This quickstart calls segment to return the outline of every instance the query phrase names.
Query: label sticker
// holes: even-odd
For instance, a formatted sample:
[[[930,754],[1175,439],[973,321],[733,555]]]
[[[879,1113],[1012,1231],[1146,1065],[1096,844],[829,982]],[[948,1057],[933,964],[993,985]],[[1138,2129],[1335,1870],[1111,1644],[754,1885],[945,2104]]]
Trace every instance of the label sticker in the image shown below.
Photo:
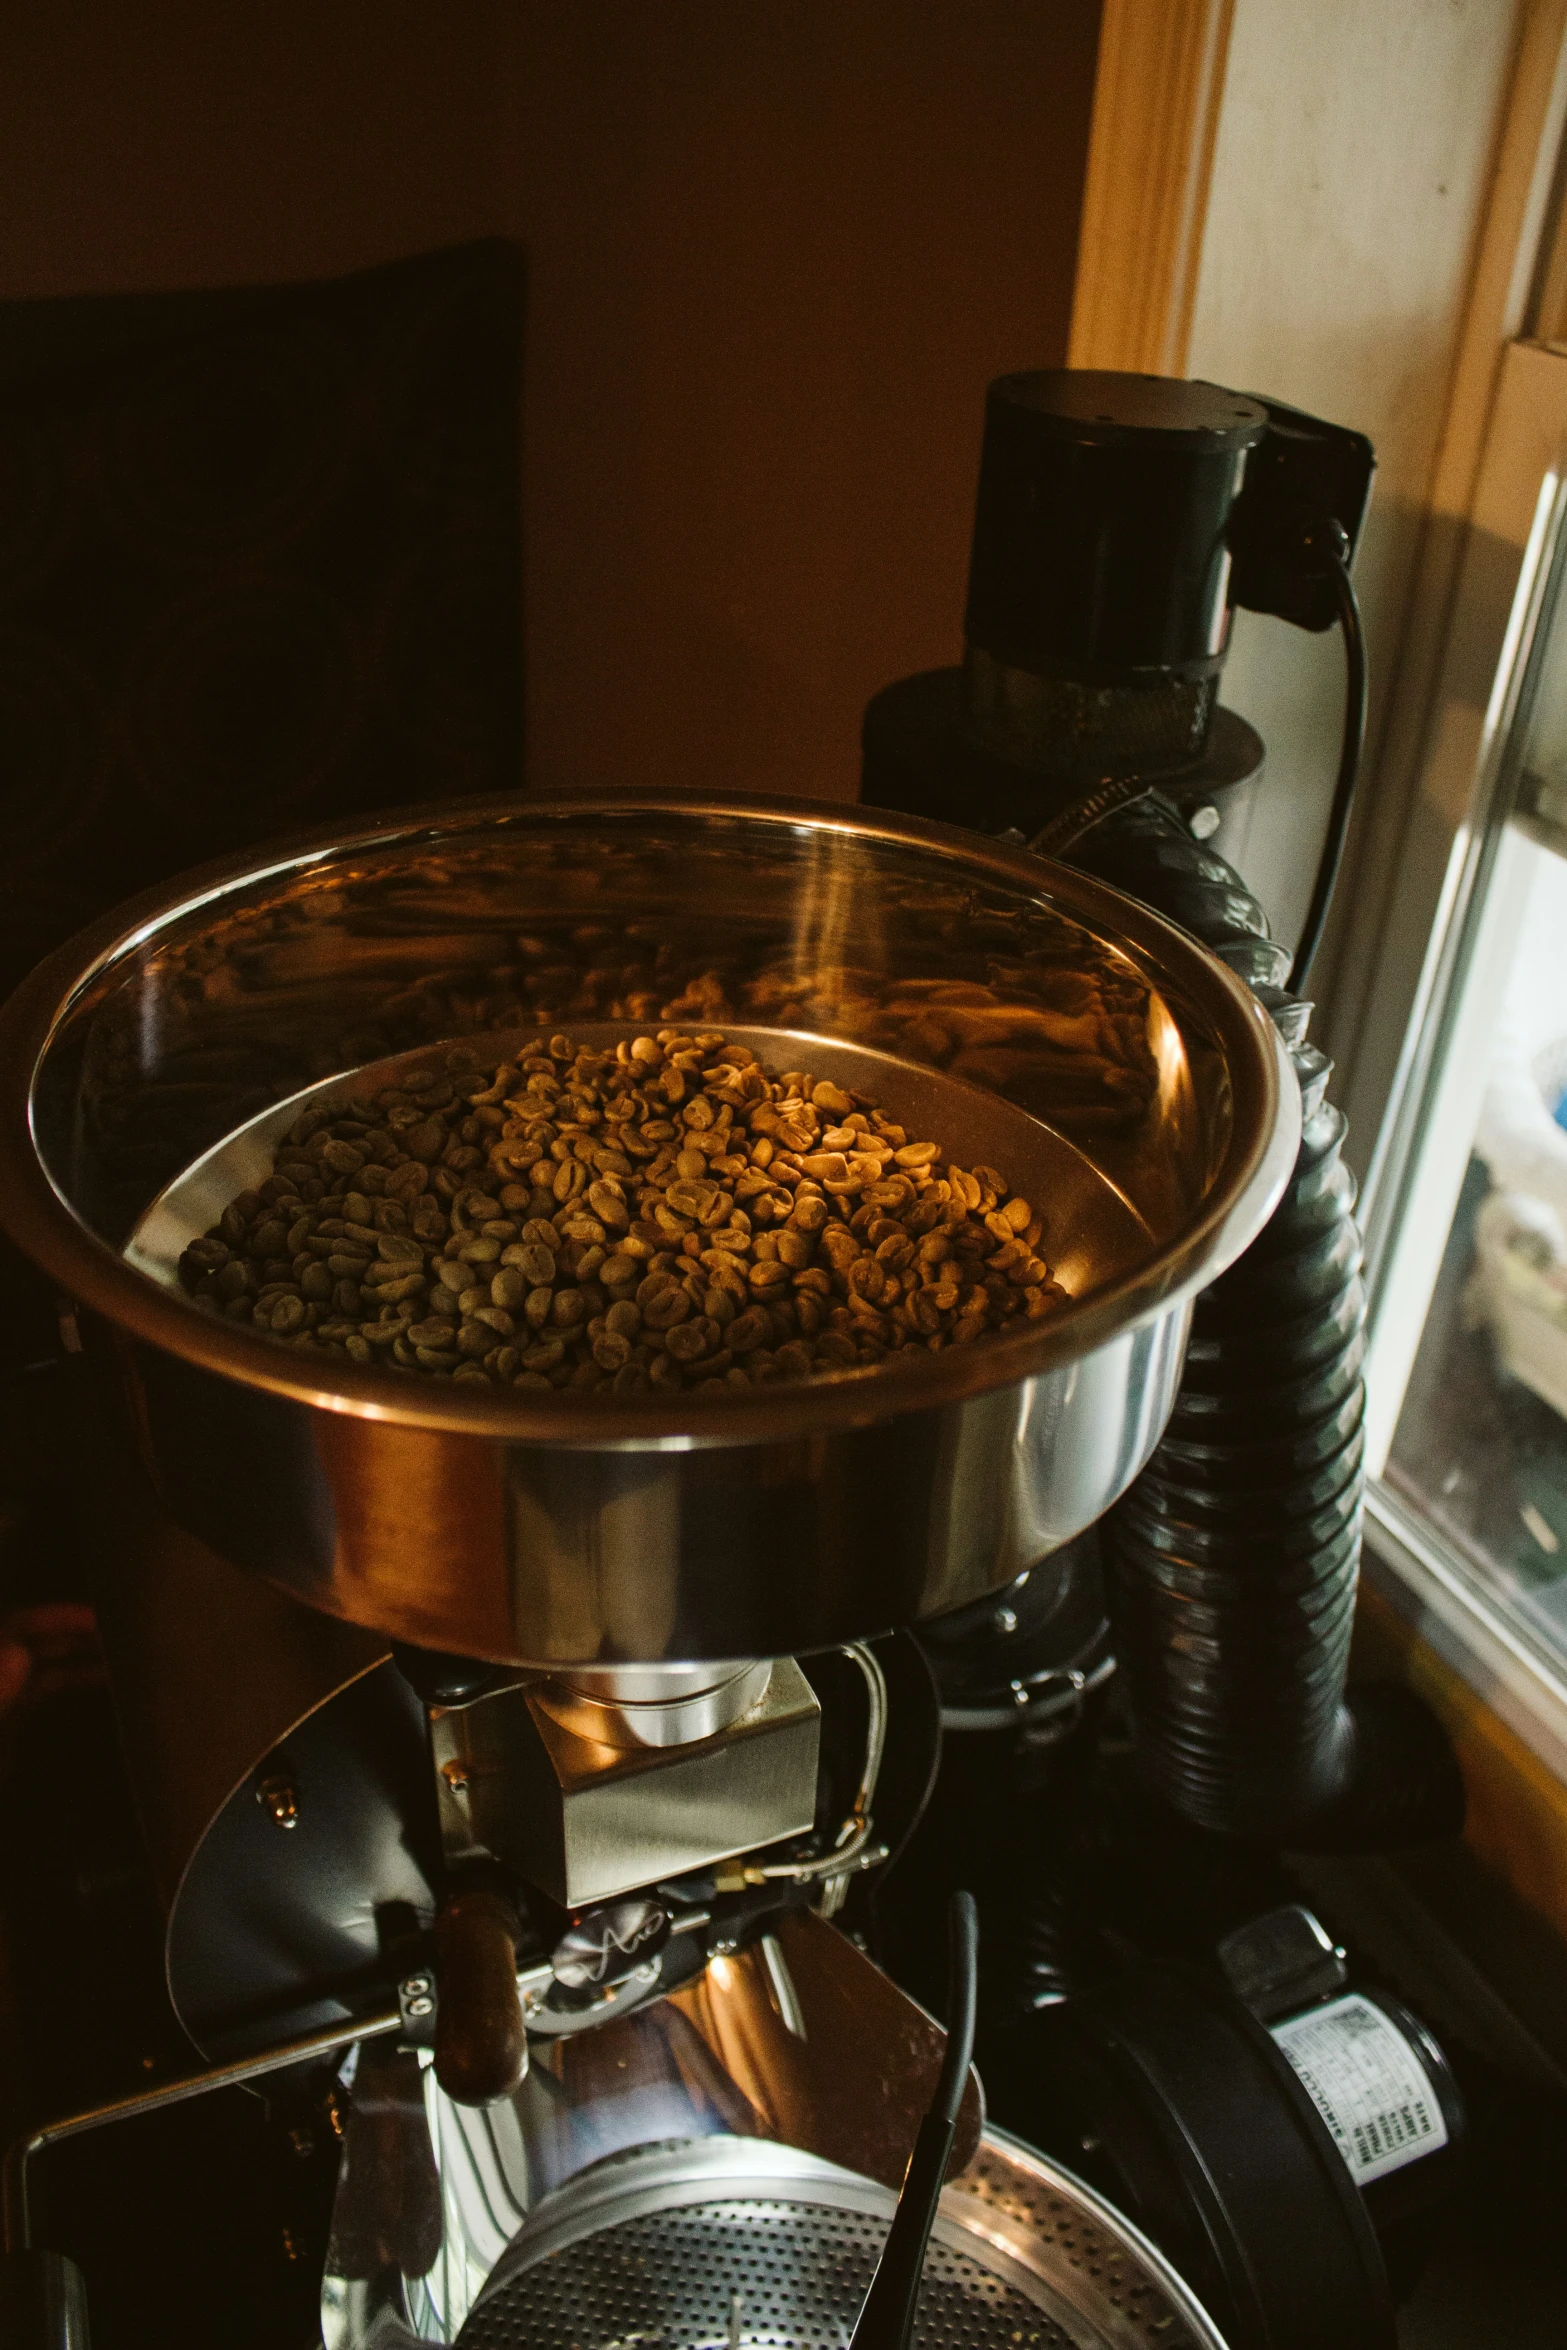
[[[1363,2186],[1448,2143],[1448,2133],[1440,2102],[1415,2049],[1393,2021],[1369,1999],[1352,1993],[1272,2027],[1273,2037],[1318,2108],[1357,2184]]]

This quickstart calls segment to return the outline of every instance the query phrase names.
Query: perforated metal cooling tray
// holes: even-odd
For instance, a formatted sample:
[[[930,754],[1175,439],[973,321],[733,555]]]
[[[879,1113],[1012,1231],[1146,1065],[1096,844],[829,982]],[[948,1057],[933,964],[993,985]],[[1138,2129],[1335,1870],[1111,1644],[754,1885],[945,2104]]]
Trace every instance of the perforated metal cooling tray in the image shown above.
[[[575,2179],[538,2207],[495,2270],[457,2339],[461,2350],[843,2350],[869,2284],[896,2200],[887,2188],[792,2148],[754,2139],[712,2138],[613,2157]],[[998,2133],[988,2133],[974,2162],[945,2193],[927,2261],[914,2340],[927,2350],[1225,2350],[1212,2322],[1157,2250],[1082,2184]]]

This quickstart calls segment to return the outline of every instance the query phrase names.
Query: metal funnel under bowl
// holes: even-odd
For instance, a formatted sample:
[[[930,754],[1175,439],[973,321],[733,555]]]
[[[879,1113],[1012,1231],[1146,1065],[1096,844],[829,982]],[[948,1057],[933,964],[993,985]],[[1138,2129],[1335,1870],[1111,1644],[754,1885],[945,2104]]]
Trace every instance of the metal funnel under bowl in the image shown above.
[[[260,866],[203,874],[123,910],[43,966],[0,1016],[0,1222],[80,1309],[84,1343],[117,1355],[139,1442],[167,1507],[214,1550],[333,1614],[436,1649],[539,1666],[786,1655],[943,1612],[996,1588],[1098,1517],[1148,1458],[1174,1398],[1193,1295],[1235,1258],[1272,1210],[1298,1147],[1299,1100],[1268,1021],[1244,988],[1182,933],[1088,878],[941,828],[796,802],[669,803],[634,795],[606,803],[489,803],[282,846]],[[598,1044],[669,1024],[724,1031],[773,1069],[803,1066],[863,1093],[961,1163],[994,1163],[1045,1217],[1043,1249],[1072,1302],[1045,1320],[840,1378],[670,1399],[478,1389],[327,1362],[194,1310],[172,1280],[179,1249],[271,1164],[271,1148],[310,1093],[357,1089],[450,1042],[497,1051],[557,1029]]]

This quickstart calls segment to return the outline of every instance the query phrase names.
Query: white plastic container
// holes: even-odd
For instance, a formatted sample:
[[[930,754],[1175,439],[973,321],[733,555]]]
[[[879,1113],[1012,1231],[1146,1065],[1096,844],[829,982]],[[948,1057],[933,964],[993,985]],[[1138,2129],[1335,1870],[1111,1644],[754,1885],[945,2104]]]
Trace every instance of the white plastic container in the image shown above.
[[[1475,1143],[1497,1186],[1482,1206],[1477,1222],[1477,1271],[1468,1297],[1472,1313],[1491,1328],[1503,1366],[1567,1419],[1567,1135],[1552,1113],[1567,1090],[1567,1037],[1557,1038],[1526,1059],[1513,1028],[1505,1025],[1497,1038],[1495,1067],[1482,1107]]]

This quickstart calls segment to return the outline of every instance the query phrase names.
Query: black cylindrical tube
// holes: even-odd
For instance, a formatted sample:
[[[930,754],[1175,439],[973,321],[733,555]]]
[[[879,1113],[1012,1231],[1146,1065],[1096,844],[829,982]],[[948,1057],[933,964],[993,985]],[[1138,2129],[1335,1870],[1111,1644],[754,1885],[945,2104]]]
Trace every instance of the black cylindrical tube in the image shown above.
[[[1268,1000],[1301,1082],[1305,1123],[1292,1183],[1269,1225],[1235,1266],[1197,1302],[1186,1371],[1164,1440],[1105,1524],[1105,1570],[1115,1645],[1143,1773],[1178,1813],[1205,1829],[1268,1840],[1383,1845],[1452,1830],[1462,1817],[1462,1785],[1440,1729],[1407,1692],[1345,1692],[1359,1562],[1364,1485],[1363,1288],[1353,1180],[1340,1158],[1346,1122],[1324,1098],[1331,1065],[1305,1038],[1309,1007],[1283,995],[1263,912],[1231,867],[1193,841],[1174,810],[1155,797],[1090,833],[1074,859],[1184,923]]]

